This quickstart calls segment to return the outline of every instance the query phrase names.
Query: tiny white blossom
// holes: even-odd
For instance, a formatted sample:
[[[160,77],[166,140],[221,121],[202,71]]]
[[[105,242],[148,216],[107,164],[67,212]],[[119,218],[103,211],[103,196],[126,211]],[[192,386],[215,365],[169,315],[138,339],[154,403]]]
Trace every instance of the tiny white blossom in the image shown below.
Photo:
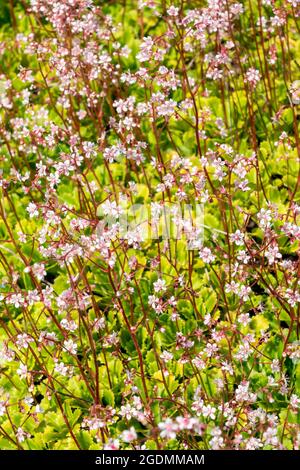
[[[128,430],[124,430],[120,436],[123,441],[128,443],[137,439],[137,434],[133,426]]]

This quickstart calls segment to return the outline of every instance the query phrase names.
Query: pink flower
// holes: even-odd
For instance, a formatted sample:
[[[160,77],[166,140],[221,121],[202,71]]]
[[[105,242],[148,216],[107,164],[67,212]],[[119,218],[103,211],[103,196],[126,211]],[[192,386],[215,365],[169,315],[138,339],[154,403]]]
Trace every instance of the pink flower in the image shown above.
[[[103,449],[106,450],[118,450],[119,448],[119,440],[117,439],[109,439],[107,443],[104,445]]]
[[[162,279],[158,279],[155,283],[154,281],[153,287],[154,285],[154,291],[157,292],[166,291],[167,287],[166,289],[166,281]]]
[[[167,11],[168,15],[173,17],[177,17],[179,13],[179,8],[172,5],[172,6],[167,9]]]
[[[21,379],[25,379],[27,378],[28,370],[26,365],[24,364],[20,364],[19,368],[17,370],[17,374],[19,375]]]
[[[237,230],[236,232],[230,235],[230,241],[235,243],[237,245],[242,246],[244,243],[244,236],[240,230]]]
[[[294,411],[297,411],[299,409],[300,405],[300,399],[296,394],[292,394],[290,399],[290,403],[291,407]]]
[[[211,251],[208,247],[204,247],[199,251],[199,255],[201,259],[202,259],[204,263],[210,263],[214,261],[215,259],[215,255],[213,255]]]
[[[30,218],[32,218],[39,215],[38,209],[36,204],[32,202],[30,202],[26,209],[29,214]]]
[[[202,408],[202,413],[203,417],[208,418],[212,420],[215,420],[216,416],[216,408],[209,404],[208,405],[204,405]]]
[[[251,89],[254,89],[257,85],[261,77],[259,72],[258,70],[251,67],[246,73],[245,83],[246,81],[249,85]]]
[[[64,349],[70,353],[71,354],[76,355],[77,351],[77,345],[73,340],[69,339],[64,341]]]
[[[20,443],[24,441],[26,441],[24,440],[30,436],[30,435],[24,431],[21,427],[18,427],[16,434],[17,439]]]
[[[172,420],[173,419],[168,418],[163,422],[160,422],[158,425],[159,430],[160,428],[160,435],[162,438],[171,439],[175,439],[178,428],[177,424]]]
[[[137,439],[137,434],[133,426],[128,430],[124,430],[121,435],[120,437],[123,441],[128,443]]]

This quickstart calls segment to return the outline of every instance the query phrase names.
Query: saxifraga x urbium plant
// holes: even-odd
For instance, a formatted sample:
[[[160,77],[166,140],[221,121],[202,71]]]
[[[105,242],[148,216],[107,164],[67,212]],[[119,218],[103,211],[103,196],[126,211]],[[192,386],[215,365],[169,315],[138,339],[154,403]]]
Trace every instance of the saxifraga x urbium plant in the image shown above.
[[[299,135],[300,71],[300,0],[217,0],[199,1],[129,0],[125,2],[92,0],[18,0],[0,4],[0,341],[0,449],[299,449],[299,339],[300,139]],[[145,207],[157,223],[157,236],[143,238],[140,224],[130,225],[122,237],[119,231],[122,214],[138,203],[137,217]],[[200,228],[181,215],[182,206],[203,204],[205,220]],[[184,231],[183,237],[162,236],[164,206],[170,205],[171,223]]]

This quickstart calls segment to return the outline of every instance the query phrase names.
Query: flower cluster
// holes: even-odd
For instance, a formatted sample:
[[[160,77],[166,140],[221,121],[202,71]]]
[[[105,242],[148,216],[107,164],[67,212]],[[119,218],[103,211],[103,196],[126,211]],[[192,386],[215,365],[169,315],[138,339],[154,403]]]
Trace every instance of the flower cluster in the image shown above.
[[[86,0],[26,0],[11,2],[10,27],[1,27],[0,124],[0,448],[17,449],[225,449],[245,450],[298,449],[300,444],[297,416],[300,407],[299,380],[300,237],[299,174],[300,148],[298,116],[299,93],[298,72],[300,2],[291,0],[247,2],[232,0],[183,1],[131,0],[123,3]]]

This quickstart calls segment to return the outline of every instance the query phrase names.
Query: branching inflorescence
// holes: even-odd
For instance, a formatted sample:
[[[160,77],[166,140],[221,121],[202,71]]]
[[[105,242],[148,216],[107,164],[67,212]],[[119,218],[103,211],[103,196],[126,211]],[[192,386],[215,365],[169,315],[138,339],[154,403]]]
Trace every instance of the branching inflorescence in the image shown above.
[[[300,444],[299,421],[299,329],[300,150],[299,123],[300,85],[300,0],[184,0],[178,1],[150,0],[104,1],[96,0],[18,0],[3,7],[0,16],[10,15],[7,25],[1,19],[0,118],[0,449],[298,449]]]

